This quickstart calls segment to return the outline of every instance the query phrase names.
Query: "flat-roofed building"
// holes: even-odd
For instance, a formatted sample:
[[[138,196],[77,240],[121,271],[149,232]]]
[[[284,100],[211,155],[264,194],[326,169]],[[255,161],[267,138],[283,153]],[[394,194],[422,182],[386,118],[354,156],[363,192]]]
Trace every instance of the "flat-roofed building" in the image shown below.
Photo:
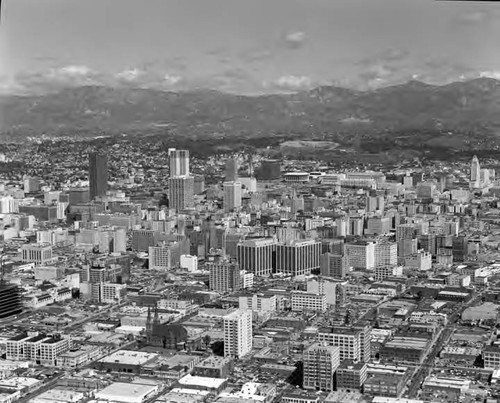
[[[142,367],[158,358],[158,354],[129,350],[120,350],[96,361],[93,365],[96,369],[103,370],[107,370],[119,372],[135,373],[139,373]]]
[[[276,243],[274,239],[266,238],[261,238],[259,239],[245,240],[237,245],[237,259],[241,269],[254,274],[257,276],[268,276],[273,272],[274,262],[274,257],[276,249]]]
[[[136,382],[131,383],[115,382],[95,393],[95,398],[101,401],[121,403],[142,403],[150,399],[159,392],[159,384],[154,384],[144,380],[144,385]]]
[[[303,384],[304,389],[318,389],[326,391],[332,391],[334,388],[333,381],[334,381],[333,377],[340,363],[339,352],[339,348],[335,346],[323,346],[317,343],[316,343],[307,348],[303,355],[304,371]]]
[[[321,397],[317,393],[305,391],[298,391],[292,390],[294,391],[285,391],[282,396],[281,403],[319,403]]]
[[[278,307],[277,300],[277,296],[273,294],[262,294],[245,295],[239,295],[239,309],[258,311],[275,312]]]
[[[292,311],[296,312],[300,312],[305,310],[310,311],[321,311],[323,312],[327,310],[326,294],[322,294],[310,293],[302,291],[295,291],[291,293],[291,305]]]
[[[224,356],[226,357],[241,358],[250,352],[252,348],[252,330],[253,332],[252,323],[252,312],[245,310],[237,310],[223,317],[224,337]]]
[[[227,378],[214,378],[199,376],[195,376],[188,374],[182,378],[177,381],[179,388],[186,389],[193,389],[203,391],[208,391],[213,393],[218,394],[227,386]]]
[[[342,361],[336,372],[336,386],[337,390],[352,390],[361,391],[363,385],[367,378],[367,366],[365,362],[355,362],[348,360],[344,360],[346,361]]]
[[[455,377],[446,377],[431,375],[426,377],[422,385],[422,398],[426,400],[439,401],[443,401],[442,399],[446,399],[445,401],[460,401],[460,397],[464,395],[470,387],[472,383],[471,379],[466,379]]]
[[[346,252],[349,266],[356,269],[373,270],[375,267],[375,243],[371,242],[361,241],[362,242],[348,243],[346,245]]]
[[[45,265],[49,264],[53,262],[52,245],[47,243],[45,244],[26,244],[21,246],[21,258],[22,262],[29,263],[34,263],[37,265]]]
[[[484,368],[495,370],[500,369],[500,347],[496,346],[488,346],[483,350]]]
[[[361,361],[362,354],[361,350],[364,345],[364,338],[362,338],[362,330],[346,327],[334,327],[330,328],[319,328],[317,339],[319,343],[339,347],[340,360],[350,360],[354,362]]]
[[[381,360],[397,363],[402,363],[417,364],[421,362],[425,356],[431,344],[430,338],[426,338],[407,336],[395,336],[392,340],[388,341],[380,350],[380,356]]]
[[[198,376],[202,376],[212,378],[227,378],[233,373],[234,367],[234,362],[232,358],[228,357],[211,356],[198,363],[194,368],[193,375]]]
[[[278,244],[276,247],[276,271],[297,276],[311,273],[311,270],[320,269],[321,242],[313,240],[306,240],[304,241],[293,241],[287,244]]]

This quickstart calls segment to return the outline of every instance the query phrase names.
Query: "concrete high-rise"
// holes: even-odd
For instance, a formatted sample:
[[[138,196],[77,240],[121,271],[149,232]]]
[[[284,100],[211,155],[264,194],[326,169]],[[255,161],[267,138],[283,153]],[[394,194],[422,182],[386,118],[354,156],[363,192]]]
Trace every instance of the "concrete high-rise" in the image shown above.
[[[316,241],[311,239],[312,240],[293,241],[287,244],[278,244],[276,247],[276,271],[281,272],[295,276],[310,274],[312,270],[320,268],[321,242]]]
[[[325,391],[331,391],[334,389],[333,382],[333,377],[340,363],[340,349],[336,346],[324,346],[316,343],[307,348],[303,355],[303,385],[304,389],[317,389]]]
[[[320,264],[320,274],[323,276],[332,277],[342,279],[347,275],[348,261],[346,256],[330,253],[326,253],[321,255]]]
[[[108,186],[108,177],[107,156],[96,152],[89,153],[89,183],[90,199],[93,200],[97,197],[105,196]]]
[[[189,165],[189,151],[183,150],[169,149],[168,152],[170,173],[170,177],[185,176],[190,176]]]
[[[232,211],[240,207],[242,203],[242,186],[240,182],[224,182],[224,196],[223,200],[224,210],[227,213]]]
[[[224,336],[224,357],[241,358],[250,352],[252,348],[252,311],[248,310],[236,310],[223,318]]]
[[[16,315],[22,312],[21,303],[21,297],[19,289],[16,285],[7,283],[0,278],[0,318],[5,318],[11,316]]]
[[[355,362],[362,361],[368,362],[371,354],[370,351],[371,348],[370,341],[371,328],[369,326],[351,327],[337,326],[339,327],[324,328],[320,328],[318,332],[317,340],[320,344],[339,347],[340,351],[340,360],[351,360]]]
[[[166,271],[171,269],[172,265],[171,264],[171,251],[169,246],[164,244],[165,245],[153,246],[149,246],[149,269],[154,270]]]
[[[236,158],[230,158],[226,161],[225,166],[225,181],[230,182],[236,182],[238,179],[238,162]]]
[[[471,170],[470,181],[472,182],[479,183],[479,182],[481,178],[481,173],[480,164],[477,156],[475,155],[474,155],[471,162]]]
[[[189,177],[178,176],[176,177],[172,177],[168,179],[169,187],[169,200],[170,204],[169,207],[178,210],[188,209],[194,207],[194,177]]]
[[[237,259],[241,269],[253,273],[257,276],[266,276],[272,273],[274,265],[274,257],[276,249],[276,242],[270,238],[262,238],[260,239],[252,239],[246,240],[237,245]]]

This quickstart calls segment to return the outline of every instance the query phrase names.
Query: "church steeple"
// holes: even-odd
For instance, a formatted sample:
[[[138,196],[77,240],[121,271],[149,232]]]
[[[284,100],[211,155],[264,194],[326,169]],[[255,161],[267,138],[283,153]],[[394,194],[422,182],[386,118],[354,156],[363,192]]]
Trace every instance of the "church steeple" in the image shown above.
[[[157,304],[156,306],[155,304],[154,314],[153,325],[159,325],[160,323],[158,308]]]
[[[151,339],[151,338],[153,327],[151,312],[151,308],[152,307],[148,306],[148,311],[146,325],[146,335],[148,342],[148,344]]]

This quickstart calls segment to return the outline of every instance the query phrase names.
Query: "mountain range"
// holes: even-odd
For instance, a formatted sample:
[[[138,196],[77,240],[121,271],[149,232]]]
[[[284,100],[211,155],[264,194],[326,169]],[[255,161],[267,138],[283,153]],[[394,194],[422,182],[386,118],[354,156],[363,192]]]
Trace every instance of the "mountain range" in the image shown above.
[[[207,90],[174,93],[150,89],[89,86],[70,88],[42,95],[0,95],[0,132],[4,138],[22,138],[44,134],[51,136],[91,136],[126,133],[130,135],[142,135],[165,133],[193,138],[239,136],[247,138],[279,135],[297,138],[334,137],[347,137],[360,134],[374,136],[378,133],[431,130],[468,132],[472,136],[495,136],[500,134],[500,81],[489,78],[477,79],[438,86],[415,81],[370,91],[360,91],[330,86],[325,86],[297,93],[253,96],[243,96]]]

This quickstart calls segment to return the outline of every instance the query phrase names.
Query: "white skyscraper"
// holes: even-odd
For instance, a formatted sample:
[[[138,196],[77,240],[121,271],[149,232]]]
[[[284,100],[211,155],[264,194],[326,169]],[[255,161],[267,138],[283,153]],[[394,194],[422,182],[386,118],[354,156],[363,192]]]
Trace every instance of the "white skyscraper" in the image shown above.
[[[153,246],[149,247],[149,269],[154,270],[158,270],[165,271],[171,269],[171,253],[170,248],[166,245],[161,245],[159,246]]]
[[[170,172],[170,177],[190,176],[189,165],[189,151],[183,150],[169,149],[168,151]]]
[[[479,161],[477,156],[475,155],[474,155],[471,162],[471,174],[470,178],[471,182],[479,183],[481,176],[480,172],[481,172]]]
[[[224,206],[224,211],[229,212],[237,208],[241,207],[242,197],[242,186],[240,182],[224,182],[224,198],[223,202]]]
[[[226,357],[241,358],[250,352],[252,348],[252,311],[248,310],[237,310],[224,317],[223,321],[224,323],[224,356]]]

